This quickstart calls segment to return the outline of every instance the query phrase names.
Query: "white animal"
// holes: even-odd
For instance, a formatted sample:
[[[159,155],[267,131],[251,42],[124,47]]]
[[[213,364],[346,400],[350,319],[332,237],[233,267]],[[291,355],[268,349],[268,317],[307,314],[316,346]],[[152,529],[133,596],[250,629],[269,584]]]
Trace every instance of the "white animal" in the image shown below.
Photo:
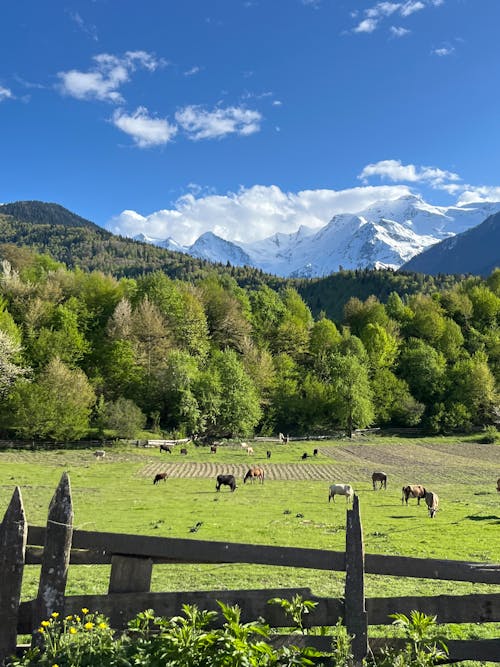
[[[439,508],[439,499],[437,494],[433,492],[426,491],[425,496],[425,501],[428,508],[430,518],[434,518],[435,514]]]
[[[249,446],[247,448],[247,452],[250,456],[250,454],[254,454],[254,450],[253,447]]]
[[[244,442],[242,442],[241,445],[242,448],[247,448],[248,446],[248,444]]]
[[[354,495],[354,491],[351,485],[347,484],[334,484],[330,486],[328,499],[329,503],[332,498],[335,503],[335,495],[342,495],[346,496],[346,501],[347,503],[351,502]]]
[[[98,450],[93,453],[97,460],[102,459],[105,457],[105,451],[103,450]]]

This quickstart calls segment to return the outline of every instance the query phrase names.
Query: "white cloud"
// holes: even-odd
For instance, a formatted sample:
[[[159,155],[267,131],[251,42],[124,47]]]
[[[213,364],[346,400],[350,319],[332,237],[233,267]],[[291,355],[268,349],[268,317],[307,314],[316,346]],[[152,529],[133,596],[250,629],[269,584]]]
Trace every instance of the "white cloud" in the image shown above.
[[[128,51],[122,57],[104,53],[93,57],[94,67],[85,72],[78,70],[71,70],[57,73],[60,83],[59,87],[62,93],[82,100],[96,99],[113,103],[123,103],[123,98],[118,89],[129,80],[131,73],[139,67],[152,71],[165,64],[164,60],[158,59],[152,54],[142,51]]]
[[[458,174],[440,169],[435,167],[421,166],[416,166],[412,164],[403,165],[400,160],[383,160],[376,163],[370,164],[364,167],[358,177],[361,180],[366,183],[370,177],[376,176],[395,182],[426,183],[436,188],[440,187],[444,184],[461,180]]]
[[[454,53],[455,49],[454,47],[440,47],[442,48],[437,48],[432,50],[431,53],[432,55],[436,55],[440,57],[445,57],[450,55]]]
[[[250,135],[260,130],[260,124],[262,117],[260,112],[242,107],[235,107],[219,108],[209,111],[200,106],[191,105],[178,110],[175,115],[176,120],[185,131],[190,139],[194,140],[220,138],[229,134]]]
[[[378,18],[384,16],[389,16],[401,8],[401,3],[385,2],[387,1],[377,3],[374,7],[366,9],[366,15],[371,18]]]
[[[411,31],[403,27],[391,26],[390,29],[390,33],[395,37],[399,37],[397,38],[403,37],[410,33]]]
[[[412,0],[408,0],[410,1],[405,2],[401,8],[400,7],[400,12],[403,17],[407,17],[416,12],[425,9],[425,6],[423,2],[416,0],[418,1]]]
[[[194,66],[189,69],[183,72],[184,76],[188,76],[186,77],[192,76],[199,73],[201,70],[202,69],[198,66]]]
[[[361,21],[354,29],[354,33],[370,33],[375,31],[377,27],[378,23],[375,19],[368,18]]]
[[[80,30],[94,41],[98,41],[97,30],[96,26],[92,24],[86,23],[78,12],[74,12],[68,11],[69,15],[72,21],[77,25]]]
[[[458,205],[462,205],[480,202],[500,202],[500,186],[474,186],[466,185],[457,202]]]
[[[135,112],[129,115],[122,110],[116,110],[113,115],[112,121],[114,125],[125,133],[131,136],[137,146],[143,148],[164,145],[173,140],[178,128],[165,119],[157,118],[150,116],[148,110],[144,107],[138,107]]]
[[[146,216],[130,210],[124,211],[110,220],[106,227],[113,232],[127,236],[134,236],[141,232],[153,238],[164,239],[171,237],[183,245],[191,245],[203,232],[210,231],[226,239],[244,243],[263,239],[277,232],[293,233],[302,225],[319,228],[327,224],[333,215],[339,213],[355,213],[382,199],[393,199],[410,193],[409,187],[402,185],[368,186],[338,191],[332,190],[307,190],[296,193],[284,192],[277,186],[256,185],[250,188],[241,188],[238,192],[221,195],[210,194],[197,197],[192,192],[179,198],[171,209],[160,210]]]
[[[13,95],[10,89],[0,86],[0,102],[9,99],[13,98]]]
[[[352,32],[357,33],[371,33],[381,26],[383,21],[389,17],[398,15],[402,18],[406,18],[417,12],[430,7],[436,7],[442,5],[445,0],[406,0],[402,2],[381,1],[364,10],[361,20],[359,20],[359,12],[351,12],[351,17],[358,18],[358,24],[353,28]],[[403,32],[404,28],[399,28],[391,27],[390,32],[395,36],[400,37],[410,31]]]

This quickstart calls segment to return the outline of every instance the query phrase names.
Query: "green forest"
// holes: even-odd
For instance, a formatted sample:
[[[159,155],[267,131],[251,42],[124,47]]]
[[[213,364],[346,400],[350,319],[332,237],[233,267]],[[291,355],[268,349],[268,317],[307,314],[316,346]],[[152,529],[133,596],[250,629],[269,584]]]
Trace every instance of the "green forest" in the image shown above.
[[[310,307],[299,291],[299,284],[283,281],[274,288],[260,280],[241,284],[230,273],[206,269],[184,281],[157,270],[122,278],[96,270],[69,268],[46,255],[3,245],[0,270],[0,429],[3,436],[64,441],[112,432],[122,437],[133,437],[144,427],[176,437],[191,436],[215,438],[277,433],[316,434],[374,426],[419,427],[435,433],[464,430],[498,421],[498,390],[500,383],[500,269],[495,270],[486,280],[476,277],[455,278],[439,285],[421,280],[422,289],[401,295],[401,290],[388,291],[387,286],[409,279],[389,272],[373,272],[387,288],[361,298],[345,294],[340,316],[334,320],[318,307]],[[342,298],[336,294],[336,310]]]

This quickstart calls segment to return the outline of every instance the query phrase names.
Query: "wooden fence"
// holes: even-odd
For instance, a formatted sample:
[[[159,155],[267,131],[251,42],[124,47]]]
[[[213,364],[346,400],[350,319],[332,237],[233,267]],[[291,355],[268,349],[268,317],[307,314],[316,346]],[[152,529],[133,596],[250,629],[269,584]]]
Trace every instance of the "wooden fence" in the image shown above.
[[[397,612],[408,614],[414,609],[437,616],[440,623],[469,623],[500,622],[500,593],[455,596],[364,598],[364,574],[371,574],[500,584],[500,565],[365,554],[358,498],[354,497],[352,509],[347,509],[346,552],[312,549],[227,543],[73,530],[73,513],[69,477],[64,473],[50,504],[46,527],[27,526],[20,490],[16,487],[0,528],[0,662],[15,652],[18,634],[35,634],[41,621],[56,611],[62,614],[79,613],[82,607],[100,611],[109,617],[112,627],[121,630],[135,613],[152,607],[157,615],[170,616],[180,614],[184,603],[195,604],[204,609],[218,609],[217,600],[241,606],[243,623],[263,616],[272,628],[288,627],[290,623],[280,606],[267,604],[271,597],[291,598],[295,593],[318,604],[304,619],[304,627],[333,626],[342,618],[353,641],[354,664],[359,666],[369,650],[375,650],[391,640],[368,640],[368,625],[391,625],[389,614]],[[150,592],[152,566],[159,563],[249,563],[346,572],[344,599],[317,597],[308,588],[154,593]],[[64,595],[69,564],[111,564],[108,593],[104,595]],[[449,641],[449,663],[467,659],[500,662],[500,638],[491,640]],[[41,564],[38,594],[35,600],[20,602],[24,565]],[[326,652],[331,648],[331,637],[315,635],[280,635],[273,637],[273,643],[308,644]]]

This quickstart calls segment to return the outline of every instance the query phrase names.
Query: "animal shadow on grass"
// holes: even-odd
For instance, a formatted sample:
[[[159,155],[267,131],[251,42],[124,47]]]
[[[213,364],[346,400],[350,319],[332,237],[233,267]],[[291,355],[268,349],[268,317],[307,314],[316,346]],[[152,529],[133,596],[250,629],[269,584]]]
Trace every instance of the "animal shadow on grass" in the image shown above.
[[[414,520],[418,518],[419,517],[414,516],[396,515],[392,515],[388,518],[400,520],[398,519]]]
[[[494,524],[500,524],[500,517],[496,515],[469,515],[464,518],[474,521],[488,521]]]

